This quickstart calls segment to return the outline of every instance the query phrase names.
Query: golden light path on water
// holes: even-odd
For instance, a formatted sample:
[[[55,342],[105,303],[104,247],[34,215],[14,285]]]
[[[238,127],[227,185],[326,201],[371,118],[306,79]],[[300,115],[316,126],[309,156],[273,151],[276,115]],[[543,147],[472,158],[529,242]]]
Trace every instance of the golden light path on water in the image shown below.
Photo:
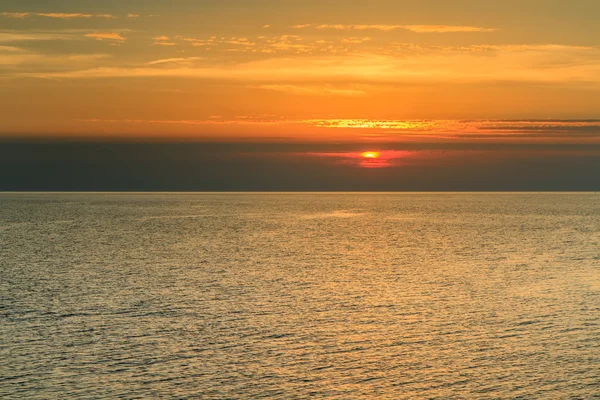
[[[290,398],[367,399],[513,399],[597,398],[599,383],[599,277],[600,204],[595,194],[510,193],[388,194],[298,194],[105,194],[0,194],[1,209],[3,321],[0,330],[5,357],[0,357],[0,398],[127,398],[286,399]]]

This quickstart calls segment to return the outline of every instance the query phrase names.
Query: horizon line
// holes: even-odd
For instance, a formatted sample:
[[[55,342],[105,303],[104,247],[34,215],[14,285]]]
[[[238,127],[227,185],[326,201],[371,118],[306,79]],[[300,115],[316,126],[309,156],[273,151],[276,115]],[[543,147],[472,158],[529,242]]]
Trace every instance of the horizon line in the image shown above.
[[[581,191],[562,191],[552,190],[530,191],[432,191],[137,191],[133,190],[123,191],[29,191],[4,191],[0,190],[0,195],[9,194],[151,194],[188,194],[192,195],[199,194],[205,195],[216,194],[597,194],[599,190]]]

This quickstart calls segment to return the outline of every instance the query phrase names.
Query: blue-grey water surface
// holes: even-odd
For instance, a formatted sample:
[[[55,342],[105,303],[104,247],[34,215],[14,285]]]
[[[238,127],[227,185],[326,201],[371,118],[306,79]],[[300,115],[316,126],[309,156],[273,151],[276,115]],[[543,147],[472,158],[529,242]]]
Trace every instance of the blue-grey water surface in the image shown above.
[[[382,398],[533,399],[600,398],[600,197],[595,194],[529,194],[0,194],[0,397],[12,399],[183,398],[227,399]]]

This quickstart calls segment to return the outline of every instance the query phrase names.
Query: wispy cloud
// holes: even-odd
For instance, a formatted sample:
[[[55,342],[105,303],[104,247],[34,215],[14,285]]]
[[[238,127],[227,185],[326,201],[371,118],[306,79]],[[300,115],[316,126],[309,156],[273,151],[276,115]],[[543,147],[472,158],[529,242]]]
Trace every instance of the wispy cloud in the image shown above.
[[[556,44],[460,45],[433,45],[391,42],[384,44],[379,41],[366,45],[370,37],[354,37],[338,38],[333,41],[316,41],[297,35],[282,35],[260,38],[242,37],[220,37],[212,36],[202,39],[179,36],[161,36],[154,37],[154,44],[162,46],[196,46],[221,52],[244,52],[247,56],[231,58],[214,53],[210,54],[210,62],[195,65],[190,61],[149,64],[147,60],[137,64],[119,63],[117,58],[111,64],[88,69],[76,69],[67,64],[62,70],[32,72],[34,71],[12,71],[5,79],[27,76],[53,78],[162,77],[176,76],[192,78],[239,81],[248,86],[273,85],[269,90],[286,91],[290,93],[307,93],[307,87],[316,87],[343,82],[348,85],[372,84],[395,85],[409,82],[414,84],[508,82],[543,83],[579,87],[584,84],[591,88],[600,87],[600,47]],[[109,41],[116,45],[126,40],[125,29],[108,32],[53,31],[40,32],[0,31],[0,43],[15,43],[21,41],[62,40],[92,39]],[[334,91],[320,90],[331,95]],[[373,86],[369,93],[378,89]],[[352,96],[358,93],[348,92]]]
[[[59,31],[49,31],[45,32],[29,31],[25,32],[21,31],[0,31],[0,43],[30,41],[38,41],[61,40],[76,40],[81,32]]]
[[[474,32],[492,32],[498,30],[493,28],[487,28],[471,26],[439,25],[396,25],[374,24],[323,24],[319,25],[311,24],[294,25],[293,28],[298,29],[308,28],[313,26],[317,29],[353,30],[363,31],[366,30],[377,30],[379,31],[388,32],[400,29],[418,33],[443,33]]]
[[[341,43],[346,44],[361,44],[373,40],[369,37],[362,37],[364,38],[356,37],[351,37],[349,38],[345,38],[341,40]]]
[[[19,12],[1,12],[0,15],[5,17],[12,18],[22,19],[35,16],[42,17],[60,19],[90,18],[96,17],[97,18],[102,18],[111,19],[116,17],[110,14],[97,14],[75,13],[41,13]]]
[[[31,15],[31,13],[25,12],[20,12],[22,13],[16,12],[1,12],[0,15],[1,16],[10,18],[23,19]]]
[[[89,30],[81,29],[67,29],[65,30],[30,30],[26,31],[16,30],[8,30],[0,31],[0,43],[21,42],[51,41],[70,40],[81,40],[85,38],[104,39],[108,39],[122,41],[126,39],[121,35],[131,31],[127,29],[116,29],[109,33],[100,32],[98,33],[90,33]]]
[[[488,50],[480,51],[478,47],[454,48],[419,48],[417,52],[411,48],[400,48],[391,53],[363,53],[310,55],[291,57],[275,57],[233,64],[229,61],[224,64],[211,63],[210,67],[196,68],[186,68],[175,66],[171,68],[151,68],[147,66],[130,67],[120,66],[57,73],[54,77],[75,78],[146,76],[164,77],[169,76],[192,77],[214,79],[229,79],[252,82],[295,84],[299,82],[315,81],[343,81],[349,83],[400,83],[404,82],[425,83],[452,82],[458,83],[495,82],[538,82],[567,84],[585,82],[596,85],[600,85],[600,48],[592,47],[553,45],[531,45],[527,46],[491,46]],[[291,41],[271,43],[274,48],[287,48],[307,45]],[[39,77],[53,77],[46,73]]]
[[[130,119],[113,120],[107,119],[88,119],[79,121],[90,123],[100,123],[154,125],[187,125],[208,126],[231,125],[258,126],[292,126],[323,129],[353,131],[360,135],[360,131],[369,132],[379,131],[386,134],[387,138],[399,140],[409,137],[415,137],[422,140],[433,139],[444,139],[448,140],[465,139],[481,140],[496,139],[510,139],[514,141],[542,140],[547,139],[561,139],[565,142],[586,142],[596,143],[600,142],[600,120],[464,120],[399,120],[377,119],[290,119],[266,115],[252,115],[229,118],[211,116],[206,119],[192,120],[164,120]]]
[[[157,36],[153,38],[154,44],[153,42],[154,45],[167,46],[174,46],[177,44],[174,42],[172,42],[170,38],[166,36]]]
[[[0,46],[0,53],[21,53],[25,52],[25,50],[21,48],[12,46]]]
[[[51,18],[65,19],[82,18],[91,18],[95,15],[90,14],[72,13],[37,13],[33,15]]]
[[[239,38],[233,37],[232,39],[226,40],[221,41],[221,43],[237,45],[245,46],[249,47],[253,47],[257,44],[247,39],[249,38]]]
[[[204,39],[187,37],[177,35],[172,39],[165,36],[153,38],[157,42],[166,41],[183,45],[190,45],[196,47],[202,47],[206,50],[210,50],[230,52],[237,52],[271,54],[282,53],[304,54],[327,53],[332,54],[349,52],[353,46],[361,45],[370,41],[371,37],[355,37],[339,38],[333,41],[304,37],[299,35],[283,34],[285,35],[268,36],[262,35],[255,37],[219,37],[213,36]]]
[[[94,39],[102,41],[103,40],[121,41],[125,41],[126,40],[124,37],[117,33],[112,32],[110,33],[89,33],[84,35],[85,37]]]
[[[202,60],[205,58],[199,57],[187,57],[185,58],[172,58],[156,60],[148,63],[148,65],[155,65],[170,64],[187,65],[191,65],[196,61]]]
[[[562,138],[566,140],[573,139],[587,139],[600,140],[600,120],[398,120],[376,119],[317,119],[301,121],[303,123],[315,127],[333,129],[355,129],[388,130],[407,135],[434,135],[439,138],[454,139],[468,138],[483,139],[501,138],[528,139]]]
[[[140,124],[153,124],[176,125],[253,125],[270,126],[290,124],[291,123],[296,124],[300,121],[271,120],[264,118],[253,118],[241,116],[233,119],[224,120],[219,117],[215,118],[214,116],[204,120],[157,120],[135,119],[123,119],[119,120],[111,119],[88,119],[80,120],[81,122],[98,123]]]
[[[41,57],[41,56],[30,52],[24,49],[18,47],[10,46],[0,46],[0,67],[8,67],[17,66],[27,62],[38,61]]]
[[[75,66],[78,68],[89,68],[94,65],[98,65],[98,63],[111,58],[109,54],[49,54],[30,50],[13,46],[0,46],[0,66],[8,68],[14,68],[18,67],[19,70],[28,70],[41,68],[53,70],[62,68],[66,65]]]
[[[183,41],[188,43],[195,47],[208,47],[214,45],[217,38],[216,36],[212,36],[207,39],[200,39],[180,36],[176,36],[175,39]]]
[[[347,89],[332,87],[331,85],[319,86],[310,85],[308,86],[286,84],[284,85],[261,85],[257,87],[260,89],[275,91],[296,95],[329,96],[336,96],[353,97],[366,95],[366,92],[362,90],[351,89]]]
[[[401,25],[351,25],[337,24],[333,25],[327,24],[320,25],[316,25],[316,29],[325,29],[348,30],[377,30],[386,32],[391,31],[398,29],[402,29],[404,27]],[[312,26],[310,23],[307,27]]]
[[[470,26],[463,26],[441,25],[406,25],[401,28],[414,32],[419,33],[458,33],[463,32],[467,33],[472,32],[493,32],[497,30],[493,28],[486,28]]]

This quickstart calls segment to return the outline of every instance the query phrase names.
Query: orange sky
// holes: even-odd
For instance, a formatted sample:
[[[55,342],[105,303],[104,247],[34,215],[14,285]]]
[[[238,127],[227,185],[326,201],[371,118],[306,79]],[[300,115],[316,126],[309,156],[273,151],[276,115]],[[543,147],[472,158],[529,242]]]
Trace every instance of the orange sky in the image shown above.
[[[181,139],[221,141],[254,140],[402,142],[423,141],[508,141],[574,143],[599,142],[600,130],[600,29],[594,16],[600,15],[600,3],[593,1],[547,2],[415,1],[243,1],[239,0],[148,2],[121,1],[116,6],[66,1],[54,5],[24,0],[3,1],[0,16],[0,135],[7,137],[43,137]]]

